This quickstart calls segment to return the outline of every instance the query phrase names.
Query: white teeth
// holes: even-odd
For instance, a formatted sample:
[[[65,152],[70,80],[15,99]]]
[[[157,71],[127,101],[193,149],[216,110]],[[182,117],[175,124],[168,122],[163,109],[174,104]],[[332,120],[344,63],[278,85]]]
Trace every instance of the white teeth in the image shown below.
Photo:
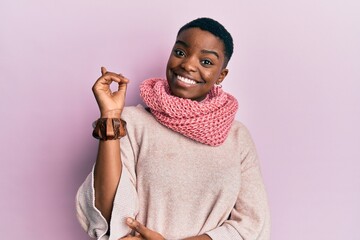
[[[197,82],[193,80],[183,77],[178,75],[177,78],[178,79],[183,82],[189,84],[196,84]]]

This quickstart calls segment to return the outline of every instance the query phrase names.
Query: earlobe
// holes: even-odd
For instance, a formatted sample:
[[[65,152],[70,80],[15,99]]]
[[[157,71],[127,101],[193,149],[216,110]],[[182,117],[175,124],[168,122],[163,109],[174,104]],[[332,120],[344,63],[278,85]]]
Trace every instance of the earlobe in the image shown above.
[[[216,83],[217,84],[221,84],[223,80],[224,80],[228,73],[228,69],[224,68],[224,70],[223,68],[218,79]]]

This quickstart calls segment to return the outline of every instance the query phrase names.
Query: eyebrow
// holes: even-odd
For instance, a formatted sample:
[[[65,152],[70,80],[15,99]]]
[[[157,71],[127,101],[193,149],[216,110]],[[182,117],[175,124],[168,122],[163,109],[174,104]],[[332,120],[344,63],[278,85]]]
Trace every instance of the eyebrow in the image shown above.
[[[179,40],[177,40],[175,44],[178,44],[186,46],[184,47],[189,47],[189,46],[186,42]]]
[[[201,49],[201,53],[211,54],[215,55],[219,60],[219,54],[215,51],[203,49],[202,51]],[[177,40],[175,44],[179,44],[185,46],[185,47],[189,47],[189,46],[186,42],[179,40]]]
[[[201,50],[202,53],[211,54],[215,55],[219,60],[219,54],[217,52],[209,50]]]

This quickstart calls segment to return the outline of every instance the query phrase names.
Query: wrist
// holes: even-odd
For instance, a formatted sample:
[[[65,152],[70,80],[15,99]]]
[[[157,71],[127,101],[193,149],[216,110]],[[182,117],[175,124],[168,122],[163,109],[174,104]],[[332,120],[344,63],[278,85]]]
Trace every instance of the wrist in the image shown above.
[[[101,117],[99,118],[120,118],[121,116],[122,110],[110,110],[108,111],[101,111]]]

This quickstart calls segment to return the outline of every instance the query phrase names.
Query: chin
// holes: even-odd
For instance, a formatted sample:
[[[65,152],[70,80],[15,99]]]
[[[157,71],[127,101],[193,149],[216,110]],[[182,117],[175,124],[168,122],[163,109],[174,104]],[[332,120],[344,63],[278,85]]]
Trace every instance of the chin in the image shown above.
[[[181,98],[188,99],[191,98],[187,95],[189,94],[183,93],[181,92],[183,91],[173,91],[171,87],[170,88],[170,92],[172,96],[175,96]]]

